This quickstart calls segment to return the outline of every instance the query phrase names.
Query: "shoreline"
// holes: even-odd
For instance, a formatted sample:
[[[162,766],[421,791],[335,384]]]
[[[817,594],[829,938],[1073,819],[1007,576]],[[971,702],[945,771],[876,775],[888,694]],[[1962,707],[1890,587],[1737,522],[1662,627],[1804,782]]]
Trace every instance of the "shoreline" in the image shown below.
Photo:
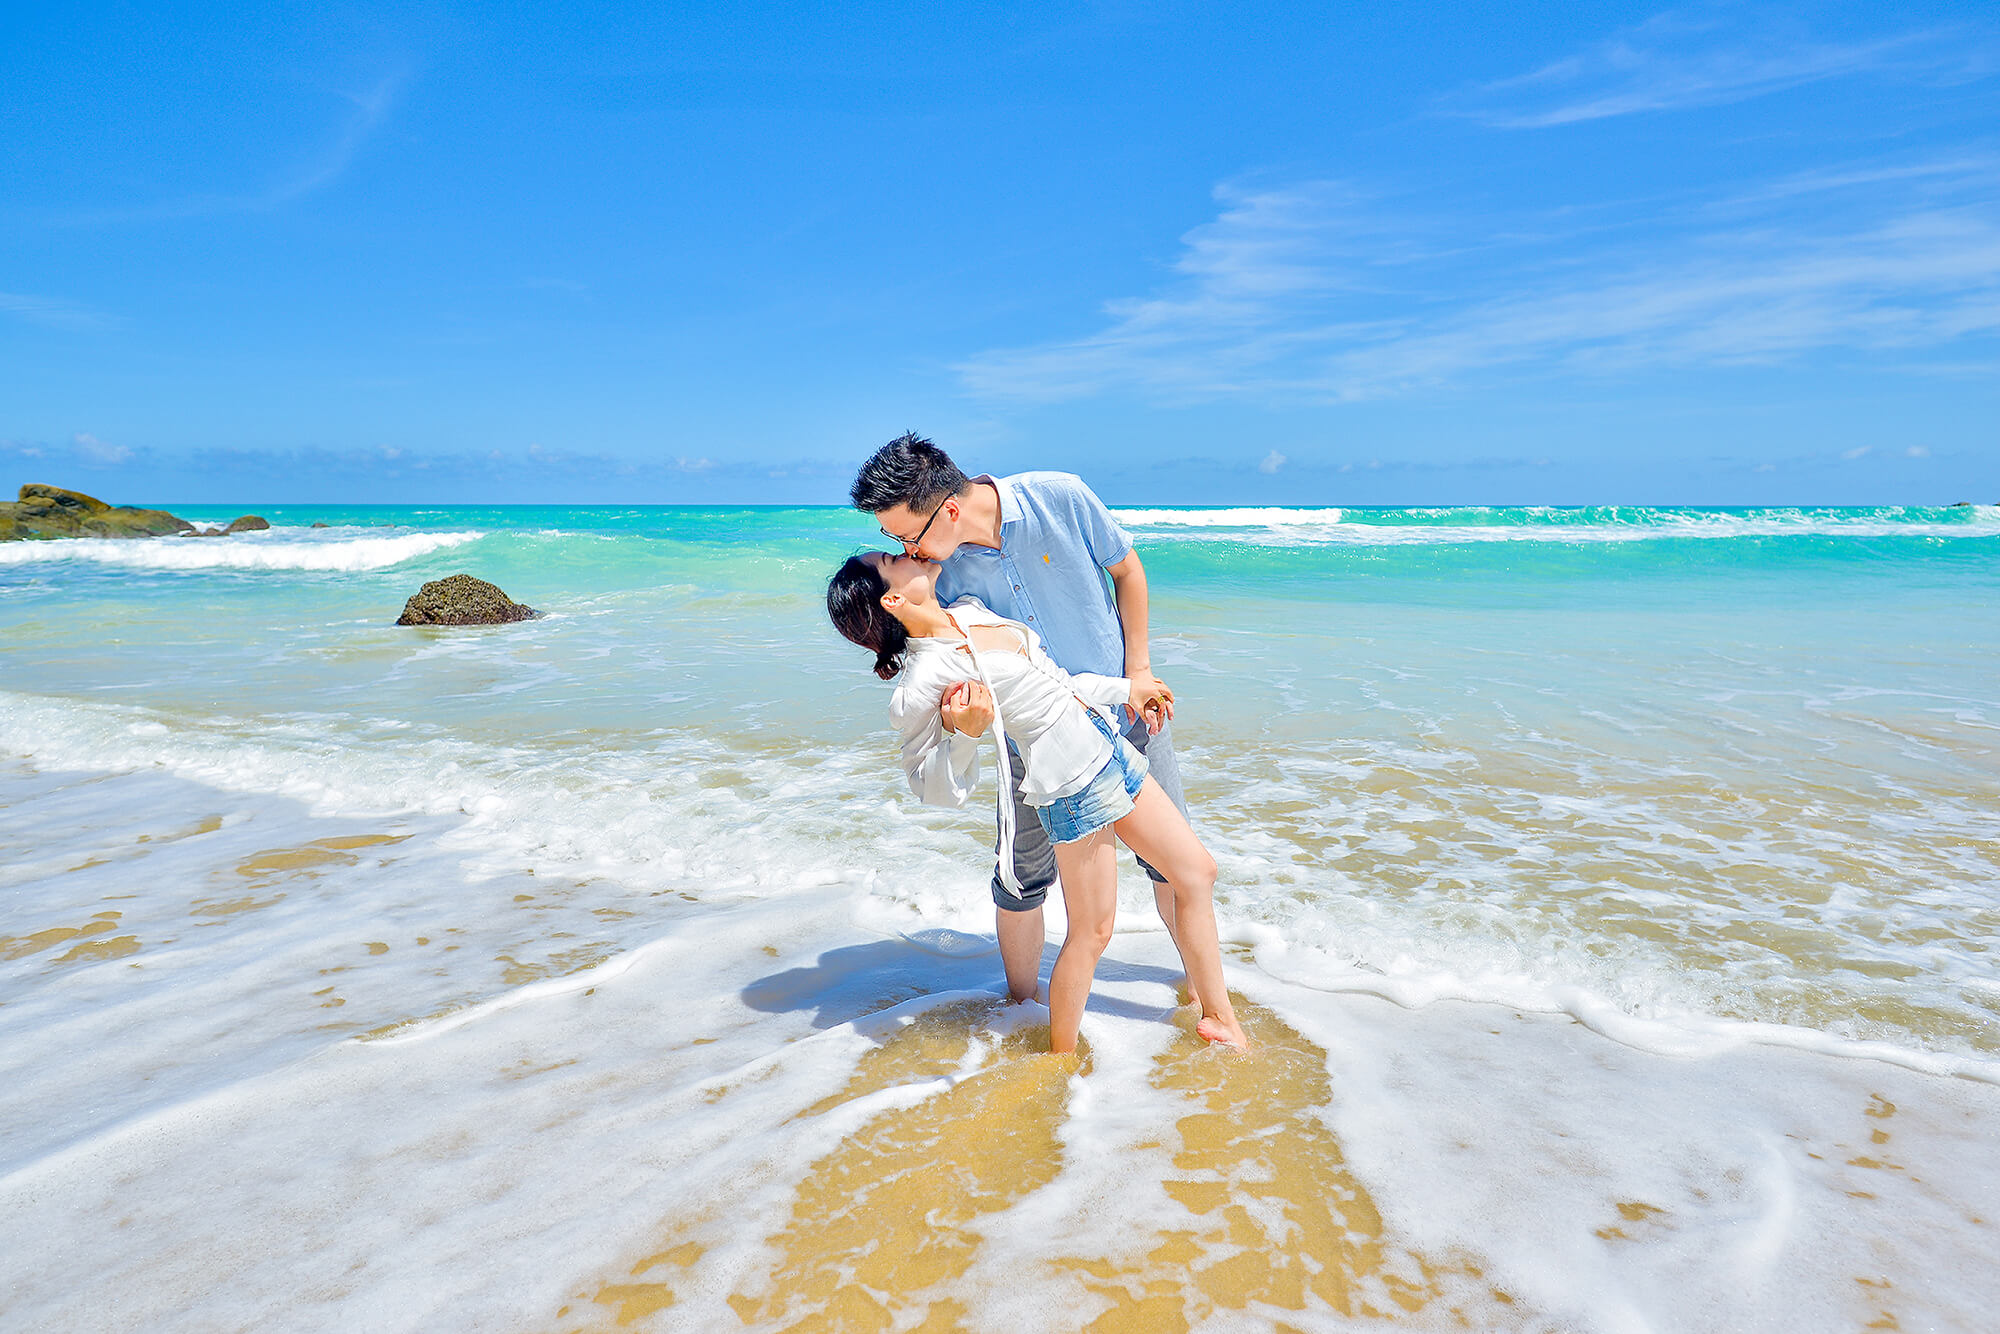
[[[1258,1045],[1248,1060],[1201,1048],[1171,1008],[1172,949],[1158,929],[1121,930],[1105,960],[1079,1065],[1034,1050],[1046,1011],[1002,1003],[994,958],[966,933],[903,938],[861,899],[750,894],[679,905],[633,948],[386,1032],[268,1048],[267,1056],[12,1166],[0,1180],[12,1317],[119,1330],[238,1320],[283,1309],[289,1328],[605,1328],[624,1318],[661,1327],[780,1327],[834,1298],[827,1276],[860,1264],[870,1311],[958,1311],[964,1327],[1055,1331],[1087,1318],[1328,1322],[1375,1312],[1426,1329],[1467,1317],[1478,1327],[1616,1329],[1638,1307],[1694,1314],[1677,1290],[1705,1271],[1753,1279],[1753,1298],[1706,1307],[1699,1321],[1801,1330],[1861,1324],[1882,1314],[1951,1328],[1983,1299],[1978,1259],[2000,1208],[2000,1161],[1977,1129],[2000,1115],[2000,1082],[1915,1071],[1854,1046],[1830,1051],[1758,1040],[1664,1053],[1618,1042],[1570,1016],[1436,996],[1421,1001],[1303,985],[1238,956],[1227,966]],[[451,821],[311,816],[297,811],[285,840],[366,855],[451,855]],[[176,856],[232,859],[282,831],[263,815],[191,833]],[[130,957],[82,964],[107,978],[187,946],[151,944]],[[45,776],[76,800],[106,789],[83,773]],[[118,1040],[142,1055],[155,1039],[142,1023]],[[395,958],[416,922],[383,931]],[[81,1263],[101,1280],[84,1290],[64,1278]],[[893,1230],[928,1217],[899,1256]],[[820,1202],[837,1181],[852,1218]],[[1924,1280],[1957,1272],[1959,1296]],[[106,1077],[121,1063],[97,1042]]]

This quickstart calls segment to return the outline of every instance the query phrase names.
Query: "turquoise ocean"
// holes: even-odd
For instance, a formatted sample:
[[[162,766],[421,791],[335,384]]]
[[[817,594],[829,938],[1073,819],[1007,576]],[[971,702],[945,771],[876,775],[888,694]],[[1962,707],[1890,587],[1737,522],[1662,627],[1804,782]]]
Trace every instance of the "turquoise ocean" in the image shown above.
[[[1036,1053],[1038,1008],[1004,1006],[989,898],[990,787],[964,812],[919,807],[902,787],[882,684],[824,621],[822,587],[841,557],[882,543],[869,518],[836,508],[173,507],[203,524],[256,508],[274,527],[228,538],[0,544],[0,1329],[1722,1330],[1989,1329],[2000,1280],[2000,508],[1118,508],[1151,576],[1154,665],[1179,696],[1175,735],[1195,827],[1216,855],[1228,970],[1257,1046],[1247,1058],[1201,1049],[1176,1006],[1171,948],[1131,867],[1077,1064]],[[418,630],[392,624],[420,583],[466,571],[545,613],[512,627]]]

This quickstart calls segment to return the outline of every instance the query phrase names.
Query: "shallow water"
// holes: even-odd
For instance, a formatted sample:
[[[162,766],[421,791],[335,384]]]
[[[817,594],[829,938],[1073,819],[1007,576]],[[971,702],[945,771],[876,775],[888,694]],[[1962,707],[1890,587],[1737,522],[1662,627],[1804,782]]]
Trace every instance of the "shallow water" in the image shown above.
[[[0,545],[0,1142],[9,1326],[227,1327],[282,1308],[292,1328],[1346,1328],[1674,1328],[1980,1327],[2000,1163],[1978,1126],[2000,1100],[2000,677],[2000,511],[1967,510],[1126,511],[1154,582],[1155,663],[1181,696],[1176,732],[1198,828],[1223,866],[1218,907],[1259,1054],[1246,1061],[1199,1050],[1173,1009],[1171,953],[1134,874],[1076,1068],[1035,1053],[1038,1011],[1000,1006],[983,859],[991,816],[917,808],[899,790],[881,686],[816,611],[824,573],[873,530],[841,510],[265,510],[275,529],[228,539]],[[550,614],[494,630],[403,630],[390,623],[417,583],[467,569]],[[54,1279],[81,1256],[118,1281],[114,1300]]]

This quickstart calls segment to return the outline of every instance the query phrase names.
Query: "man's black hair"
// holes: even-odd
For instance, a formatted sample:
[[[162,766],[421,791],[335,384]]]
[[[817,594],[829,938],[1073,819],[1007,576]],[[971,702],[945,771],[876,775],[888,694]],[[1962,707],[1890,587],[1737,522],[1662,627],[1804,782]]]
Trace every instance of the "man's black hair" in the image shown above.
[[[912,432],[907,432],[878,449],[860,469],[849,493],[855,509],[878,514],[901,503],[914,512],[934,508],[949,496],[963,493],[969,480],[941,448]]]

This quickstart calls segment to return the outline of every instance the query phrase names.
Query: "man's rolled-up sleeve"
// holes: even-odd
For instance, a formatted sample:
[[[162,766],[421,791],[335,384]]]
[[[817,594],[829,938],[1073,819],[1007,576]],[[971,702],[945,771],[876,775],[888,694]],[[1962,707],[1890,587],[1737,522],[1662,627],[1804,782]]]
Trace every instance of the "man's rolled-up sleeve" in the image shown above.
[[[1071,479],[1070,503],[1076,530],[1081,536],[1096,565],[1103,568],[1117,563],[1133,550],[1132,540],[1093,491],[1079,479]]]

